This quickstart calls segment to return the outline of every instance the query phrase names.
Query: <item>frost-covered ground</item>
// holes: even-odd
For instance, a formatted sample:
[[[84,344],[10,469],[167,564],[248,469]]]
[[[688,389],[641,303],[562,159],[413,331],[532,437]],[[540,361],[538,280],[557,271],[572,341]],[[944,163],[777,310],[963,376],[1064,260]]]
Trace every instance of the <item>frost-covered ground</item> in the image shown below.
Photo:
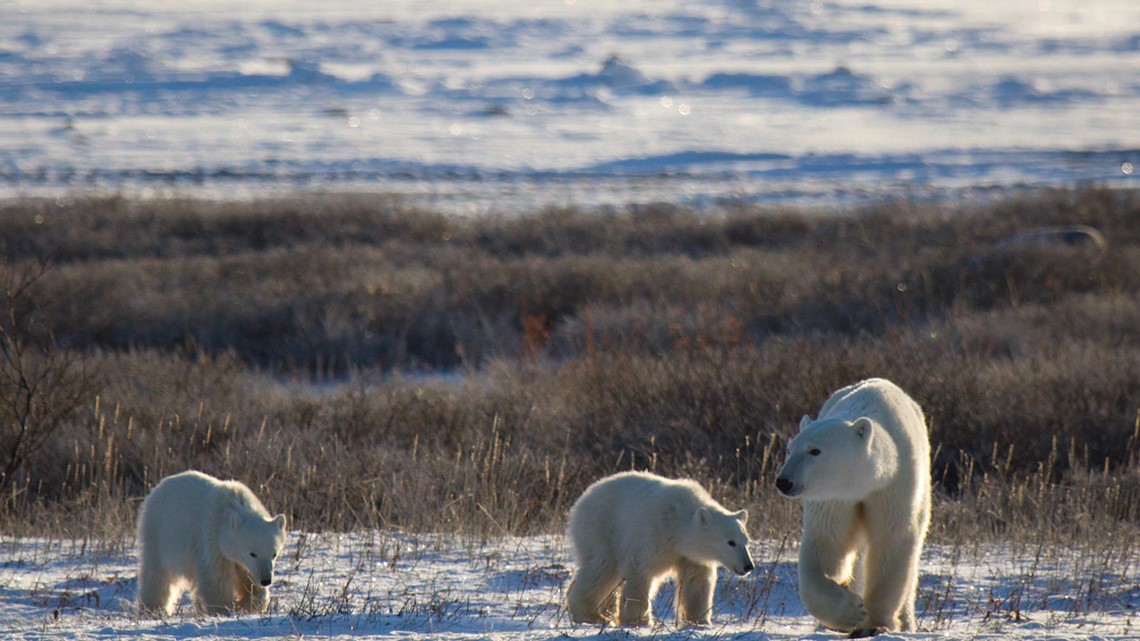
[[[1097,182],[1140,185],[1140,3],[1130,0],[390,0],[379,2],[336,0],[8,0],[0,5],[0,197],[97,191],[227,197],[319,189],[397,193],[446,210],[477,212],[556,204],[665,200],[703,206],[723,198],[824,203],[892,195],[953,196],[1000,188]]]
[[[134,553],[128,543],[108,547],[91,541],[0,540],[0,637],[7,639],[247,639],[288,638],[512,640],[581,639],[839,639],[841,635],[817,630],[796,597],[794,545],[776,542],[756,545],[757,570],[742,580],[724,573],[718,586],[713,627],[678,630],[671,623],[670,585],[659,594],[654,610],[665,618],[665,624],[636,631],[572,625],[560,607],[573,564],[558,537],[507,538],[481,543],[444,538],[373,533],[293,535],[280,569],[271,612],[263,616],[194,618],[186,605],[172,620],[138,620],[130,613],[137,586]],[[995,546],[965,549],[930,547],[924,557],[918,606],[920,631],[880,638],[1060,640],[1136,638],[1140,592],[1134,558],[1035,547],[1025,551]]]

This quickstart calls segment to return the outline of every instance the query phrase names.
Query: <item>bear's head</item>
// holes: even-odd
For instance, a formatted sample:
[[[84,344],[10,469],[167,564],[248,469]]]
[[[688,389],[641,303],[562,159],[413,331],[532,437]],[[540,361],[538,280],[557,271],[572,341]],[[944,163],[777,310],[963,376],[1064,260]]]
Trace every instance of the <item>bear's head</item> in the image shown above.
[[[884,488],[897,469],[897,453],[892,439],[882,428],[869,418],[861,417],[853,421],[829,419],[813,422],[805,415],[800,423],[800,431],[787,445],[787,459],[777,475],[776,483],[778,491],[786,497],[813,500],[860,500],[870,493]]]
[[[747,517],[746,509],[731,513],[715,508],[702,506],[696,509],[678,539],[679,551],[685,557],[701,563],[717,563],[741,575],[748,574],[754,567],[748,548],[749,538],[745,528]]]
[[[219,538],[222,553],[231,560],[247,569],[254,583],[266,587],[272,585],[275,560],[283,548],[285,541],[286,518],[282,513],[271,519],[266,519],[254,512],[233,505]]]

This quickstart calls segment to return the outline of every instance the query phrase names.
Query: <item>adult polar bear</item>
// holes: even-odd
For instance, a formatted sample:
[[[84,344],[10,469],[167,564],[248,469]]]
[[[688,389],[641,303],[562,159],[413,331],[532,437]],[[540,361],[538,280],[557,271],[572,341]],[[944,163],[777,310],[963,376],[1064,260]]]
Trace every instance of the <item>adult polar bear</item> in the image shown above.
[[[914,629],[914,606],[920,556],[930,520],[930,447],[922,409],[899,387],[885,379],[869,379],[836,391],[822,407],[815,422],[805,415],[801,420],[799,434],[788,444],[788,457],[777,477],[777,488],[785,496],[804,499],[803,530],[798,568],[801,597],[809,613],[829,628],[852,633],[852,637],[872,636],[884,631]]]

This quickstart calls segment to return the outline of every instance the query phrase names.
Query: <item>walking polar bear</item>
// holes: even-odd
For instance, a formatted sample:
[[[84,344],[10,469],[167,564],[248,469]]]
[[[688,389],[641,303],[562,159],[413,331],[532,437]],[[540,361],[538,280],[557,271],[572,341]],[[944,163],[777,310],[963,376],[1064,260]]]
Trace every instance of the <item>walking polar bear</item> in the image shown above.
[[[138,538],[141,546],[139,580],[139,599],[141,612],[170,616],[187,584],[193,592],[196,610],[200,615],[240,612],[261,612],[267,607],[275,560],[285,543],[285,515],[271,517],[249,488],[237,481],[223,481],[193,470],[164,478],[148,495],[141,508],[138,525]]]
[[[912,630],[920,556],[930,520],[930,447],[922,409],[900,388],[885,379],[869,379],[836,391],[823,405],[815,422],[803,416],[798,434],[789,442],[787,459],[777,476],[777,488],[784,496],[803,499],[803,529],[798,567],[801,597],[808,612],[828,628],[851,633],[852,637],[872,636],[885,631]]]
[[[728,512],[698,484],[689,480],[672,480],[644,472],[625,472],[606,477],[589,486],[570,511],[568,533],[579,566],[568,592],[568,610],[575,623],[612,623],[615,616],[621,625],[647,625],[652,621],[651,601],[661,580],[670,574],[676,575],[676,618],[680,624],[709,625],[718,565],[723,565],[741,576],[753,570],[745,527],[747,511]]]

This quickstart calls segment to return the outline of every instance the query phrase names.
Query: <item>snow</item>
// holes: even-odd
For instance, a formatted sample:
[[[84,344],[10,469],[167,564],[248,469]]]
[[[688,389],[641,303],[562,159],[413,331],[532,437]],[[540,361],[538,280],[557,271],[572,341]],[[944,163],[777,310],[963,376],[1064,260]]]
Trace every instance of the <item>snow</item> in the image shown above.
[[[795,546],[787,540],[753,543],[757,569],[743,579],[721,571],[711,627],[676,629],[671,621],[671,583],[662,588],[654,605],[659,624],[638,631],[571,624],[561,606],[573,565],[560,536],[542,536],[481,541],[439,535],[421,536],[398,533],[294,533],[279,565],[271,610],[263,615],[203,618],[192,616],[188,599],[170,620],[140,619],[132,612],[137,585],[133,543],[9,538],[0,542],[0,634],[6,639],[188,639],[341,638],[346,639],[535,641],[549,639],[735,639],[765,641],[843,638],[838,634],[817,630],[796,596]],[[983,545],[967,547],[928,546],[923,560],[916,632],[886,634],[882,639],[976,639],[1051,640],[1135,638],[1135,611],[1140,605],[1140,586],[1135,581],[1135,562],[1092,553],[1035,546]]]
[[[619,204],[628,200],[667,200],[701,207],[727,200],[828,203],[893,196],[937,197],[1047,185],[1102,183],[1136,187],[1140,147],[1140,4],[1130,0],[707,0],[388,0],[378,4],[337,0],[191,0],[175,3],[153,0],[11,0],[0,8],[0,198],[94,192],[231,198],[318,190],[392,193],[447,210],[475,213],[568,204]]]

